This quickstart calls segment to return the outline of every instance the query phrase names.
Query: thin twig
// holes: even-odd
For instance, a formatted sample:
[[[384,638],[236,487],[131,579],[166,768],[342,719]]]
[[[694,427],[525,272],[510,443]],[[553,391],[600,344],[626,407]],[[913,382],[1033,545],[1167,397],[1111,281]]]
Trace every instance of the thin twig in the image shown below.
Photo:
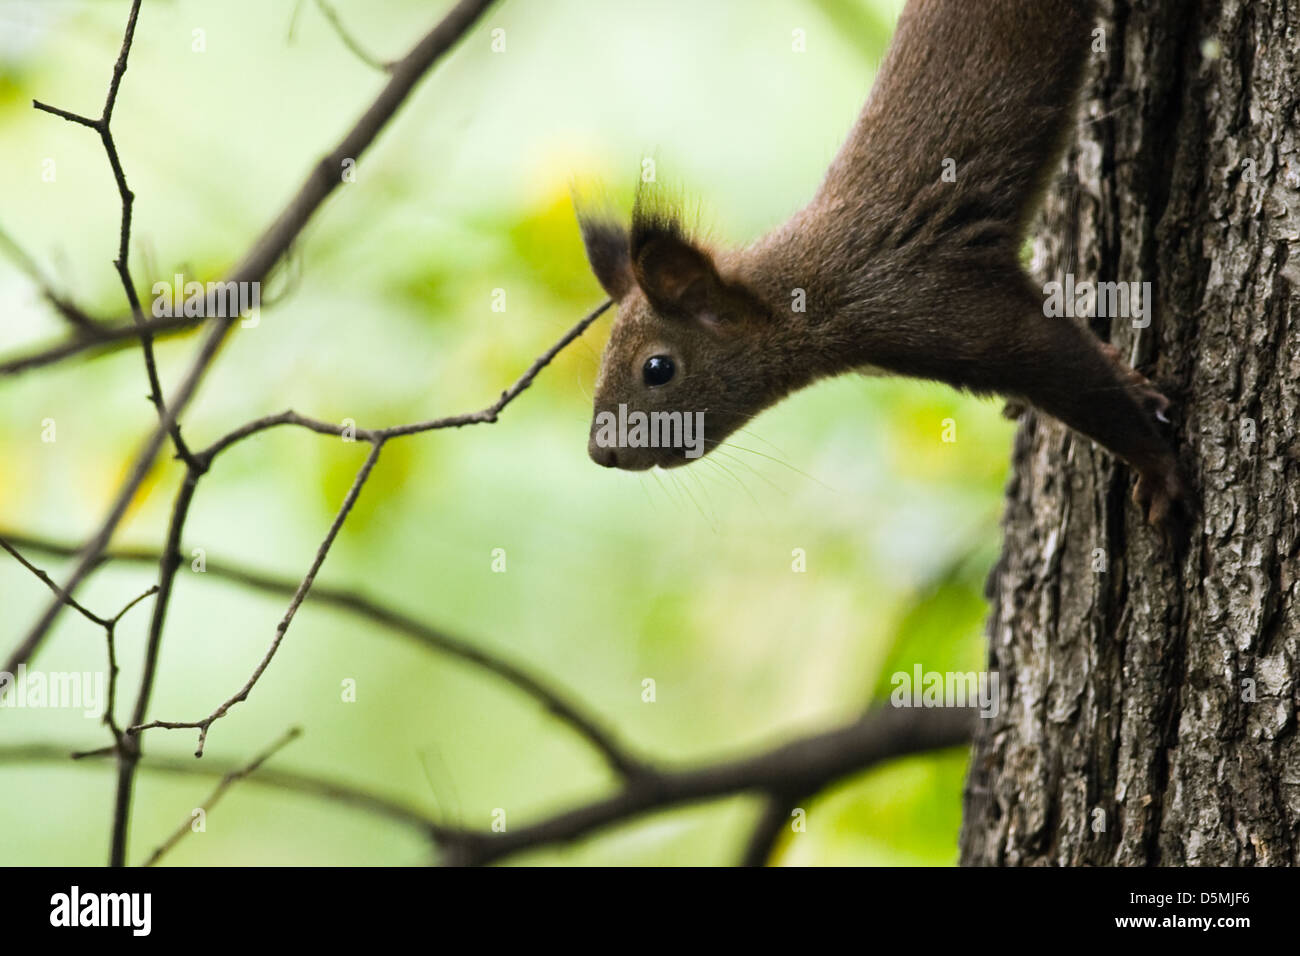
[[[128,263],[134,196],[128,185],[111,129],[112,114],[127,65],[142,0],[133,0],[118,58],[114,67],[102,114],[96,121],[34,101],[35,107],[89,127],[99,133],[118,189],[121,205],[118,255],[114,263],[127,298],[134,324],[138,330],[150,391],[149,398],[161,418],[170,422],[169,430],[178,458],[189,464],[193,462],[192,454],[183,439],[175,416],[168,416],[158,374],[152,336],[145,326],[146,322]]]
[[[476,412],[459,414],[420,422],[373,429],[351,428],[301,415],[291,409],[252,420],[227,434],[200,453],[200,459],[209,462],[217,455],[232,445],[264,430],[283,425],[297,426],[322,434],[338,436],[348,433],[357,440],[379,442],[435,430],[496,422],[504,409],[531,385],[541,371],[566,347],[583,334],[613,303],[607,300],[590,312],[544,353],[537,358],[523,374],[490,405]]]
[[[12,545],[6,539],[0,538],[0,547],[9,553],[23,566],[30,571],[48,587],[63,602],[70,606],[93,623],[106,628],[111,626],[109,621],[89,610],[64,591],[48,574],[30,562]],[[10,672],[17,668],[9,668]]]
[[[344,25],[338,13],[324,0],[315,0],[322,14],[326,18],[346,47],[359,59],[368,66],[385,73],[390,73],[394,66],[393,62],[381,60],[371,54],[355,40]]]
[[[294,727],[245,766],[224,775],[212,792],[200,805],[199,810],[206,815],[235,783],[253,774],[268,760],[289,743],[302,734],[300,728]],[[147,867],[154,865],[183,838],[192,828],[192,815],[182,822],[179,826],[150,856],[143,865]]]
[[[412,828],[431,839],[444,832],[444,828],[430,816],[394,798],[371,792],[346,783],[288,770],[264,768],[246,781],[251,785],[297,793],[340,804],[382,817]],[[150,755],[139,760],[139,769],[144,772],[221,778],[239,769],[241,765],[211,757],[196,762],[191,756],[177,757]],[[113,755],[113,748],[82,754],[70,754],[67,746],[45,743],[0,746],[0,764],[45,763],[70,766],[69,756],[76,760]]]
[[[107,623],[105,630],[108,664],[108,684],[103,721],[114,738],[114,746],[106,749],[111,751],[124,745],[124,735],[115,717],[117,679],[119,672],[116,653],[116,627],[123,617],[140,602],[158,592],[158,586],[154,584],[127,604],[111,619]]]
[[[143,324],[115,325],[99,324],[85,330],[73,339],[0,363],[0,378],[12,376],[22,372],[50,365],[85,352],[93,352],[92,357],[134,346],[143,332],[156,337],[173,336],[194,330],[207,321],[201,317],[177,315],[149,320]]]
[[[243,687],[204,718],[190,722],[162,721],[156,720],[128,727],[127,734],[138,734],[147,729],[199,729],[199,734],[195,757],[202,757],[209,727],[217,720],[225,716],[234,705],[247,699],[252,690],[275,656],[296,613],[305,598],[339,531],[351,511],[379,456],[384,443],[380,441],[375,443],[359,471],[323,541],[318,548],[311,566],[299,585],[285,613],[265,654]]]
[[[531,697],[590,743],[619,776],[635,777],[644,771],[641,761],[630,754],[599,721],[561,691],[515,664],[492,654],[473,643],[453,635],[350,589],[314,584],[308,599],[311,604],[329,606],[353,614],[412,639],[422,647],[461,659],[498,677]],[[228,580],[270,593],[290,597],[295,594],[300,581],[225,564],[208,556],[205,561],[205,576]],[[76,546],[4,530],[3,537],[29,550],[62,557],[75,557],[78,552]],[[159,557],[156,551],[144,548],[106,551],[102,557],[104,563],[111,561],[157,564]],[[173,548],[172,559],[178,566],[183,560],[183,555]]]
[[[39,110],[43,111],[97,131],[99,127],[99,120],[87,117],[33,100],[33,107]]]
[[[116,682],[118,671],[115,646],[115,631],[118,624],[125,615],[140,602],[157,592],[158,588],[154,585],[130,601],[113,618],[105,618],[95,614],[69,596],[65,596],[68,603],[86,618],[104,629],[106,641],[109,672],[107,694],[103,721],[113,735],[115,745],[107,749],[111,751],[122,745],[124,736],[114,717]],[[10,542],[0,536],[0,546],[57,594],[62,594],[58,586],[49,575],[26,559]]]
[[[157,593],[157,585],[153,585],[126,604],[109,622],[114,626],[133,608],[138,604],[149,597]]]

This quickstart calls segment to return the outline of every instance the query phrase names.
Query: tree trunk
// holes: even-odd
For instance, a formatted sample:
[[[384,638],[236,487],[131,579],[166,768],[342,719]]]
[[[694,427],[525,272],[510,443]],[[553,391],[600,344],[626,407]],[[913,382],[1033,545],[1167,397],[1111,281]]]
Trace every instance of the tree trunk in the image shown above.
[[[1042,417],[1027,415],[1017,436],[1001,560],[990,576],[989,668],[999,672],[1005,700],[997,717],[980,721],[965,798],[960,860],[967,865],[1283,865],[1300,863],[1300,741],[1296,733],[1296,663],[1300,653],[1300,431],[1300,306],[1292,289],[1300,278],[1300,248],[1288,250],[1300,237],[1300,6],[1292,0],[1116,0],[1103,11],[1105,50],[1092,56],[1075,140],[1045,204],[1033,265],[1041,279],[1151,281],[1155,304],[1149,328],[1135,328],[1133,318],[1085,319],[1161,386],[1176,405],[1171,413],[1193,508],[1186,548],[1177,550],[1146,526],[1129,496],[1134,476],[1089,442]]]

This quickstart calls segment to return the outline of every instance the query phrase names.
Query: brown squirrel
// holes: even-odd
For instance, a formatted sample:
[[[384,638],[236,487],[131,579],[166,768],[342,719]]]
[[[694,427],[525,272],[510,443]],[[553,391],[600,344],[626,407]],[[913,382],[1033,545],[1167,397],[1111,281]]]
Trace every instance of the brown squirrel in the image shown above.
[[[634,470],[680,465],[691,459],[678,442],[613,441],[610,423],[619,412],[702,414],[705,452],[759,412],[819,378],[851,371],[883,370],[1028,402],[1106,447],[1138,470],[1134,497],[1154,525],[1166,520],[1183,499],[1175,452],[1156,427],[1170,403],[1146,378],[1123,362],[1116,351],[1067,318],[1045,315],[1043,294],[1019,266],[1018,252],[1028,224],[1070,134],[1094,17],[1094,0],[909,0],[868,100],[811,202],[776,229],[741,250],[711,250],[690,239],[673,210],[640,188],[628,231],[603,217],[578,214],[589,261],[600,283],[619,307],[597,378],[589,453],[601,465]],[[955,161],[956,177],[942,175],[945,159]]]

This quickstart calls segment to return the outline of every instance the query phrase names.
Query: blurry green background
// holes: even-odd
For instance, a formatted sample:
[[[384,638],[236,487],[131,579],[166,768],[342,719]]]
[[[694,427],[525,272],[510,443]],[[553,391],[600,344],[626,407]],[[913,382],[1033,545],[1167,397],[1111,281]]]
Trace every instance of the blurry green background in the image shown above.
[[[980,668],[983,578],[993,559],[1012,428],[995,407],[925,383],[844,377],[795,395],[736,438],[729,474],[703,463],[662,476],[606,472],[586,458],[588,400],[609,318],[568,349],[498,424],[391,441],[318,580],[352,587],[511,659],[565,688],[640,752],[670,764],[746,752],[852,718],[899,670]],[[659,181],[698,201],[702,226],[717,241],[747,241],[806,202],[860,107],[902,0],[505,1],[423,83],[296,244],[294,287],[253,329],[236,329],[185,417],[184,433],[199,447],[249,418],[290,407],[329,420],[383,425],[482,408],[602,296],[584,261],[569,189],[603,189],[625,210],[644,155],[656,157]],[[113,125],[136,205],[131,265],[143,290],[178,271],[212,280],[229,268],[372,98],[384,78],[351,55],[312,2],[146,0]],[[514,827],[608,791],[613,783],[598,756],[531,700],[486,674],[308,600],[254,694],[211,729],[209,756],[245,761],[295,723],[306,731],[273,762],[393,795],[453,823],[487,828],[497,807]],[[0,2],[0,224],[74,300],[99,316],[125,314],[114,268],[120,206],[105,157],[93,132],[31,109],[32,98],[97,116],[130,4],[125,0]],[[154,419],[138,350],[0,379],[0,527],[80,542],[97,524]],[[300,578],[362,460],[365,446],[282,428],[236,446],[200,485],[183,550]],[[949,753],[900,761],[852,779],[808,802],[807,833],[786,834],[774,861],[787,864],[953,864],[965,754]],[[167,859],[172,864],[366,864],[427,862],[428,846],[408,829],[333,804],[242,784]],[[150,716],[196,720],[241,685],[265,650],[286,603],[181,567]],[[109,765],[0,764],[0,864],[106,861],[114,775]],[[735,862],[759,804],[743,797],[653,816],[514,863],[719,864]],[[137,785],[130,859],[141,861],[211,790],[211,779],[143,773]],[[336,0],[356,39],[380,57],[398,57],[447,5],[418,0]],[[0,261],[0,355],[15,355],[61,337],[65,328],[9,258]],[[105,728],[76,711],[0,709],[0,747],[37,740],[86,749],[107,743]],[[159,547],[181,469],[167,460],[156,466],[114,543]],[[0,554],[0,648],[12,647],[50,597],[40,581]],[[35,663],[44,670],[102,670],[103,632],[65,612]],[[78,596],[108,614],[153,582],[153,569],[137,564],[98,571]],[[119,628],[120,714],[134,701],[149,604],[133,611]],[[164,386],[175,386],[198,340],[193,334],[159,344]],[[190,754],[193,731],[151,731],[149,754]],[[506,29],[506,52],[490,52],[489,30]],[[44,418],[56,419],[57,442],[40,442]],[[656,680],[657,702],[642,703],[642,679]],[[792,572],[792,549],[806,550],[807,573]],[[506,549],[507,573],[492,573],[494,548]],[[792,30],[806,31],[807,53],[791,52]],[[341,701],[340,682],[357,681],[357,702]],[[68,563],[31,554],[58,578]],[[942,442],[943,419],[956,420],[957,442]],[[491,311],[496,288],[508,293],[505,313]],[[56,181],[41,181],[44,160],[55,160]]]

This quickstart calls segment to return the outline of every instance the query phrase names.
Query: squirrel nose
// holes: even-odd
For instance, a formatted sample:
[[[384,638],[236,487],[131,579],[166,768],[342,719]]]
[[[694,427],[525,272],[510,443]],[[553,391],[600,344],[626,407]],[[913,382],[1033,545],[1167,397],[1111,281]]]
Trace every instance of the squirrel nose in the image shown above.
[[[593,438],[589,443],[589,455],[594,462],[604,467],[612,468],[617,466],[617,458],[615,449],[611,447],[604,447],[597,444]]]

